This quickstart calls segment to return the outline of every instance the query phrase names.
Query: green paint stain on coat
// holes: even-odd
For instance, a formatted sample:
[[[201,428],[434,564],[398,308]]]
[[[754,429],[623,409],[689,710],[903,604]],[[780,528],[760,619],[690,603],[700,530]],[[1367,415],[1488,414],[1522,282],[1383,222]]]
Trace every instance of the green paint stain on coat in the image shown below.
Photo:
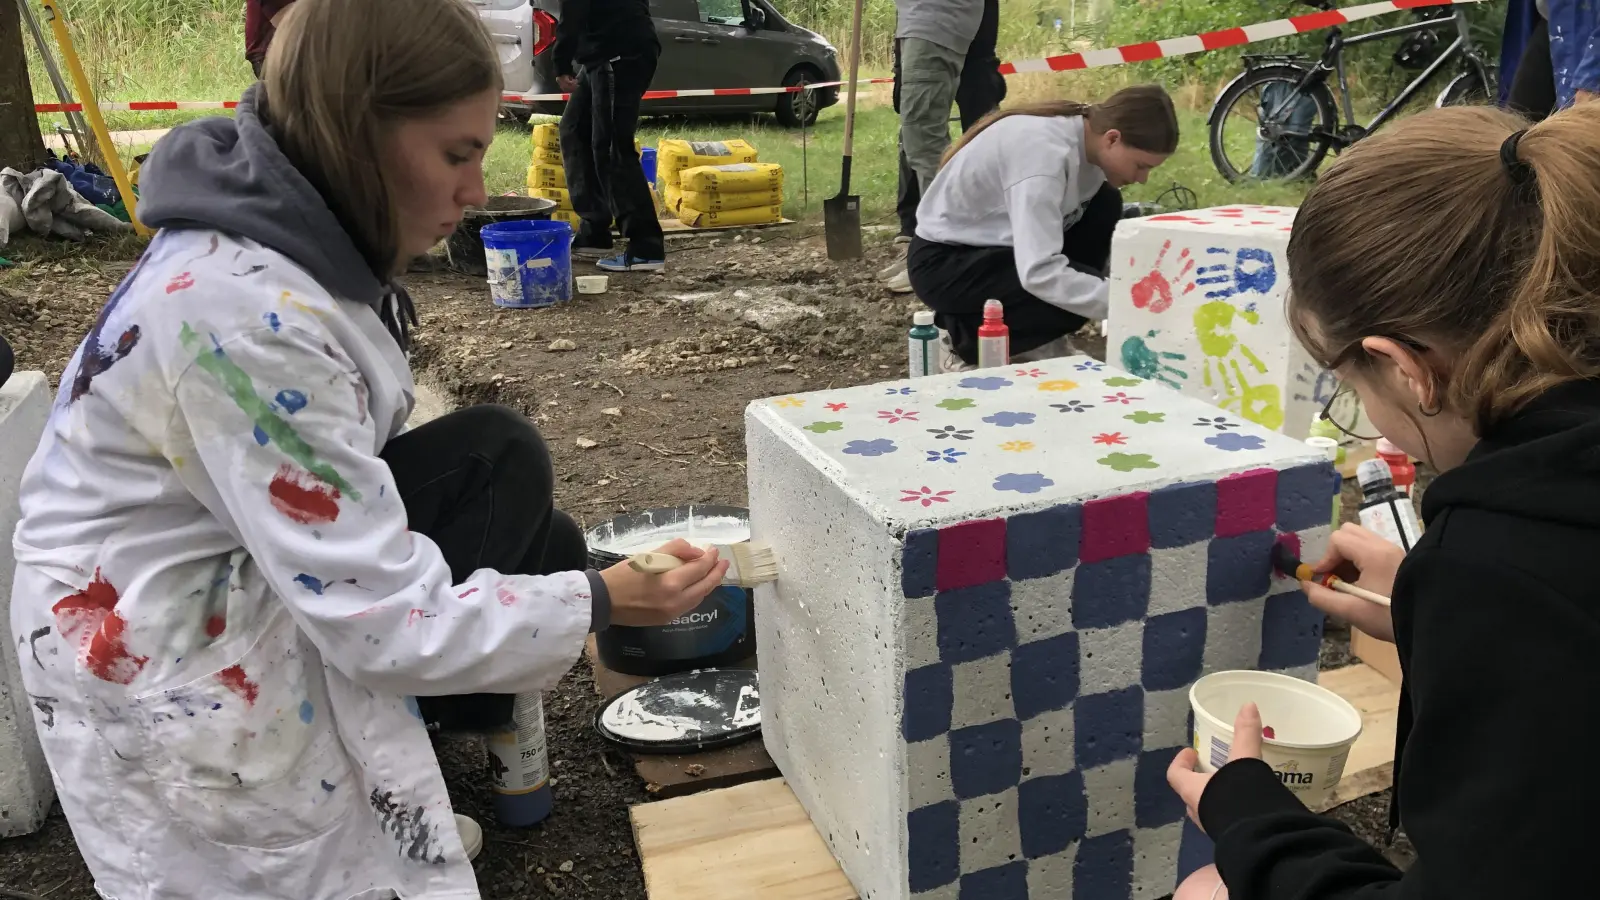
[[[197,364],[216,379],[236,405],[252,420],[257,435],[265,435],[287,455],[305,469],[352,500],[361,501],[361,494],[330,465],[317,458],[315,451],[295,430],[289,423],[278,416],[270,404],[258,395],[250,375],[230,359],[224,350],[213,341],[209,344],[185,321],[180,332],[180,340],[186,349],[195,354]]]

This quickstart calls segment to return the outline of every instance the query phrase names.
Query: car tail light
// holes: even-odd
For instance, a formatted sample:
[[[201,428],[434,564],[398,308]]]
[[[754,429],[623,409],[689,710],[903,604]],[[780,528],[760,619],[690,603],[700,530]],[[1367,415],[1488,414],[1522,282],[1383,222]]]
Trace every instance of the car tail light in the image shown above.
[[[534,10],[533,15],[533,21],[535,29],[535,40],[533,50],[535,56],[540,55],[552,46],[556,39],[557,23],[555,18],[547,12],[542,10]]]

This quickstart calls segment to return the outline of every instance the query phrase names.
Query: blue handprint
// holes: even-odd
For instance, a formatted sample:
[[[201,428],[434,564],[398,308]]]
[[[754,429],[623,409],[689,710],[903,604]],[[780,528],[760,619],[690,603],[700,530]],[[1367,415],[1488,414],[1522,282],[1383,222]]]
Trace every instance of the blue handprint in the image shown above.
[[[1167,364],[1167,360],[1182,361],[1186,359],[1186,355],[1163,351],[1156,351],[1147,344],[1144,338],[1134,336],[1125,340],[1121,347],[1121,357],[1124,367],[1131,373],[1142,378],[1159,380],[1168,385],[1177,388],[1183,386],[1170,376],[1185,379],[1189,376],[1186,372]],[[1144,337],[1154,339],[1158,331],[1151,331]]]
[[[1257,248],[1243,248],[1231,253],[1225,248],[1207,248],[1206,253],[1212,257],[1223,257],[1226,261],[1199,267],[1196,272],[1195,284],[1216,286],[1207,291],[1206,298],[1223,299],[1239,294],[1251,293],[1266,294],[1275,287],[1278,277],[1275,259],[1269,250]]]

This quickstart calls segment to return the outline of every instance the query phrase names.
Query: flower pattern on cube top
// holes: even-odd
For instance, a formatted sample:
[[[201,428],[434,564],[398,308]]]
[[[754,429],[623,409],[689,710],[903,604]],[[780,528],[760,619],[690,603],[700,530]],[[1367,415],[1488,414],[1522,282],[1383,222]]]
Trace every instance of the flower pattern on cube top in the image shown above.
[[[1222,432],[1206,438],[1205,443],[1223,451],[1236,452],[1262,449],[1265,445],[1265,441],[1261,437],[1254,435],[1241,434],[1233,432]]]
[[[848,408],[848,403],[842,402],[831,402],[824,405],[830,411],[836,412],[844,410]]]
[[[1094,444],[1109,445],[1123,445],[1127,443],[1126,437],[1119,432],[1097,434],[1093,437]]]
[[[1239,423],[1230,420],[1222,416],[1217,416],[1213,417],[1202,417],[1196,420],[1193,426],[1204,428],[1212,428],[1218,431],[1227,431],[1239,427]]]
[[[924,507],[929,507],[936,503],[949,503],[948,498],[956,492],[949,490],[936,491],[926,486],[915,489],[901,489],[901,502],[918,502]]]
[[[887,439],[876,439],[872,440],[853,440],[847,443],[842,452],[865,457],[875,457],[894,452],[898,449],[893,440]]]
[[[1014,375],[1018,377],[1037,378],[1041,377],[1046,373],[1041,369],[1037,368],[1021,369],[1015,369]]]
[[[942,450],[927,450],[927,462],[934,462],[957,463],[959,458],[967,455],[966,451],[960,451],[953,448],[946,448]]]
[[[1130,396],[1123,392],[1119,392],[1104,396],[1104,402],[1117,404],[1130,405],[1135,401],[1142,400],[1142,397]]]
[[[1062,379],[1057,379],[1042,382],[1038,384],[1038,390],[1052,392],[1063,392],[1073,390],[1078,387],[1078,383],[1070,380]]]
[[[1012,427],[1020,425],[1032,425],[1036,418],[1036,414],[1029,412],[1001,411],[983,418],[984,422],[1001,427]]]
[[[905,410],[898,408],[891,410],[880,410],[878,413],[878,418],[893,424],[903,421],[917,421],[918,412],[914,410]]]
[[[1014,382],[1003,377],[993,376],[991,377],[972,377],[964,378],[960,383],[960,387],[969,389],[987,391],[996,391],[1011,386]]]
[[[973,429],[958,429],[956,426],[948,425],[941,428],[933,429],[927,429],[928,433],[932,434],[937,438],[942,438],[956,440],[971,440],[975,432]]]
[[[887,395],[893,395],[908,396],[916,392],[912,388],[908,386],[904,387],[892,387],[884,389]]]
[[[1085,403],[1081,401],[1073,400],[1065,403],[1051,404],[1051,407],[1060,412],[1065,412],[1082,413],[1095,408],[1094,404]]]

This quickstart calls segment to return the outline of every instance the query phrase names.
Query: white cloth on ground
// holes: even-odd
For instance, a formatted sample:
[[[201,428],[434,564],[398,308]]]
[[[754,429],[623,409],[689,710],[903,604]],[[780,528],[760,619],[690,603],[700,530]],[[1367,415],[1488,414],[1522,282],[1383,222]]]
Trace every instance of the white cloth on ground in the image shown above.
[[[52,235],[81,242],[88,233],[128,231],[131,226],[89,202],[75,191],[65,176],[53,169],[41,168],[27,175],[13,168],[0,169],[0,246],[8,245],[11,236],[21,234],[24,228],[42,236]]]

